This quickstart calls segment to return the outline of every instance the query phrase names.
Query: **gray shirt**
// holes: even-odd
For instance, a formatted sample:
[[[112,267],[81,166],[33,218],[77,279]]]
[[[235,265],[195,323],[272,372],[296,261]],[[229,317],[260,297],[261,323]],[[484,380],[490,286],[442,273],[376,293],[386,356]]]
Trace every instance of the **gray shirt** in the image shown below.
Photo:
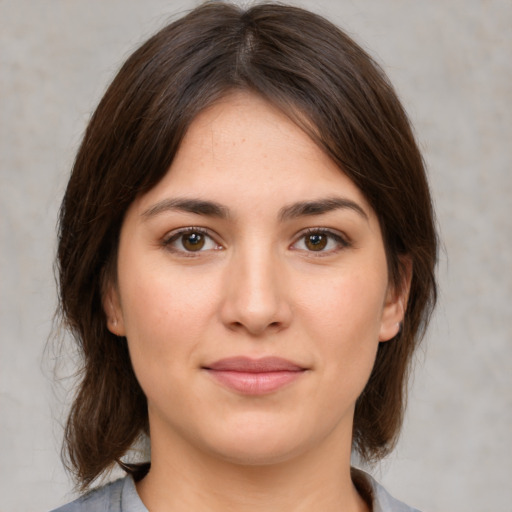
[[[137,493],[133,479],[127,475],[127,477],[117,480],[105,486],[93,491],[78,499],[53,511],[54,512],[148,512]],[[393,498],[380,484],[379,484],[369,475],[358,470],[357,473],[360,478],[364,478],[371,490],[373,497],[373,512],[420,512]]]

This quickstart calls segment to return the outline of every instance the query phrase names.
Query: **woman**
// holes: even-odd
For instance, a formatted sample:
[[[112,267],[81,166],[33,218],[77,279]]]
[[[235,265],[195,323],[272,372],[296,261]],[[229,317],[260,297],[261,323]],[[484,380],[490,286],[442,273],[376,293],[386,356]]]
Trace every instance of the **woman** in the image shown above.
[[[82,379],[65,431],[68,462],[82,491],[117,463],[127,472],[127,477],[87,494],[59,511],[120,510],[352,511],[413,510],[389,496],[370,476],[349,466],[352,451],[370,463],[391,451],[401,427],[409,364],[435,302],[436,233],[423,163],[405,114],[383,71],[350,38],[323,18],[294,7],[266,4],[244,10],[225,3],[208,3],[164,28],[128,58],[94,113],[77,156],[61,209],[58,257],[61,313],[84,355]],[[151,462],[134,463],[127,455],[136,442],[148,438],[151,448]]]

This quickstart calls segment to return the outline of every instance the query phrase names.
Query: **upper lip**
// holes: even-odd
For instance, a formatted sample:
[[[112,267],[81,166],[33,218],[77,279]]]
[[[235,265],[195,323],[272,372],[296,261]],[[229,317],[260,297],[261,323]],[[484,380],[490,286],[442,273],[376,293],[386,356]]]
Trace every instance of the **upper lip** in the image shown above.
[[[217,371],[233,371],[251,373],[261,373],[285,371],[296,372],[305,370],[305,368],[294,362],[278,357],[272,357],[252,358],[244,356],[238,356],[219,360],[205,366],[202,368]]]

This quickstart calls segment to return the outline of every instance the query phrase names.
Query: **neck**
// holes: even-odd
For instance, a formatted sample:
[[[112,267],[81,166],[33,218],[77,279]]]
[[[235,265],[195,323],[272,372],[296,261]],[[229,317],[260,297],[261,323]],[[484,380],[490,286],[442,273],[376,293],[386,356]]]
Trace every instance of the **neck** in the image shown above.
[[[340,453],[339,443],[336,450],[329,443],[303,454],[297,455],[275,463],[262,465],[244,465],[224,460],[214,455],[195,451],[179,443],[172,443],[172,451],[163,448],[157,439],[152,439],[152,466],[147,476],[137,484],[137,490],[146,507],[153,512],[183,512],[193,510],[212,512],[269,512],[286,510],[292,512],[367,512],[368,508],[352,482],[350,472],[350,453]]]

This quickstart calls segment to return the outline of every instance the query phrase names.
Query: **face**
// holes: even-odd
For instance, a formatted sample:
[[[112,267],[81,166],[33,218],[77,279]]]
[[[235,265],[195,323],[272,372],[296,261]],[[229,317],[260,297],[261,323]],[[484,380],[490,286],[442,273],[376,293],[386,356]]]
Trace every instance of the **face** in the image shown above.
[[[153,189],[133,202],[126,215],[120,236],[117,279],[103,298],[110,331],[126,337],[135,373],[147,397],[153,456],[156,446],[181,447],[239,463],[264,464],[286,460],[326,445],[350,453],[354,406],[370,375],[379,341],[387,341],[397,333],[401,315],[400,298],[388,283],[386,257],[378,219],[359,190],[295,123],[260,98],[242,93],[229,96],[195,118],[168,173]]]

